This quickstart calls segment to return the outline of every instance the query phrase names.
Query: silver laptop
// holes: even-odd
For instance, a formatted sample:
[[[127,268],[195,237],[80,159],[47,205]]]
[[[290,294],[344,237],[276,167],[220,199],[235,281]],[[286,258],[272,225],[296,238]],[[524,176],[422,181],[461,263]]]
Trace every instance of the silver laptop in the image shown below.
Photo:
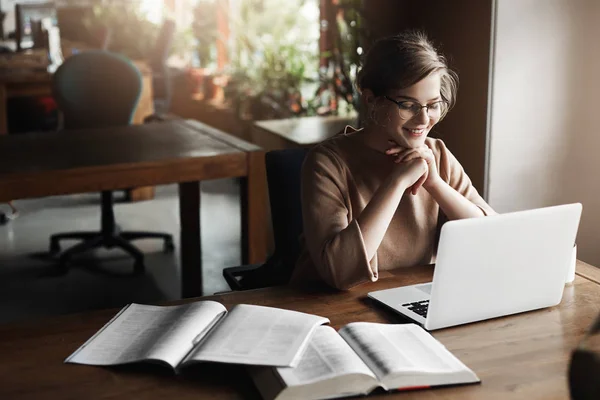
[[[557,305],[561,300],[582,210],[582,205],[578,203],[484,217],[451,221],[442,226],[433,282],[372,292],[368,296],[418,323],[428,330],[438,329]]]

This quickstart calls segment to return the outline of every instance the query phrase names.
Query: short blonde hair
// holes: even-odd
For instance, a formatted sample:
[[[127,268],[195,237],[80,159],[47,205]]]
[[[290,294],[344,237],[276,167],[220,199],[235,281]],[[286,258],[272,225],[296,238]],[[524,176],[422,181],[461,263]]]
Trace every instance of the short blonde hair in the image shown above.
[[[448,67],[445,57],[439,53],[424,33],[419,31],[407,31],[396,35],[384,38],[375,42],[365,56],[362,67],[357,76],[357,85],[360,90],[370,89],[377,96],[383,96],[390,90],[407,88],[433,73],[439,72],[441,80],[441,97],[447,104],[446,114],[456,103],[458,84],[458,75]]]

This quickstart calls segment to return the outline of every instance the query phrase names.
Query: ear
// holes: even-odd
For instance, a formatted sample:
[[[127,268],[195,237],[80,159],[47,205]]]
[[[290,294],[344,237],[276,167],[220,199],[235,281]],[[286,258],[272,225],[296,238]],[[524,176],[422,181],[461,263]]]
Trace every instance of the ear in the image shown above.
[[[371,89],[364,89],[362,92],[362,96],[361,94],[363,104],[370,108],[374,105],[376,98],[376,97]]]

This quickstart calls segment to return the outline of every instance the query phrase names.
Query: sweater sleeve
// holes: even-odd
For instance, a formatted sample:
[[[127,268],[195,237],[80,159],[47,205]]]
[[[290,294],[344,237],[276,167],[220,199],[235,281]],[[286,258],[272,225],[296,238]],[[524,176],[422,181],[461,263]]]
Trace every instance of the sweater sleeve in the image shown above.
[[[475,205],[481,209],[485,216],[497,214],[485,201],[479,194],[473,185],[470,179],[459,162],[446,146],[442,140],[436,139],[434,144],[438,147],[440,156],[439,163],[439,167],[440,177],[452,187]]]
[[[333,153],[324,146],[317,146],[310,151],[302,167],[302,184],[301,188],[304,235],[308,252],[320,277],[329,285],[344,290],[364,282],[377,280],[377,255],[372,260],[368,260],[361,229],[356,219],[350,220],[351,215],[348,194],[347,170]]]

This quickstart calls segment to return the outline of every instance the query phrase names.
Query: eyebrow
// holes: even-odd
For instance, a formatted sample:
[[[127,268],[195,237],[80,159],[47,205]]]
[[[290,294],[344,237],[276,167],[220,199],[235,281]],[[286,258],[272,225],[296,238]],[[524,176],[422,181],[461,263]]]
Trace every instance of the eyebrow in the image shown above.
[[[402,95],[398,95],[394,97],[397,98],[402,98],[406,99],[419,103],[419,100],[413,97]],[[438,96],[434,98],[427,101],[428,102],[436,101],[437,100],[441,100],[441,96]]]

